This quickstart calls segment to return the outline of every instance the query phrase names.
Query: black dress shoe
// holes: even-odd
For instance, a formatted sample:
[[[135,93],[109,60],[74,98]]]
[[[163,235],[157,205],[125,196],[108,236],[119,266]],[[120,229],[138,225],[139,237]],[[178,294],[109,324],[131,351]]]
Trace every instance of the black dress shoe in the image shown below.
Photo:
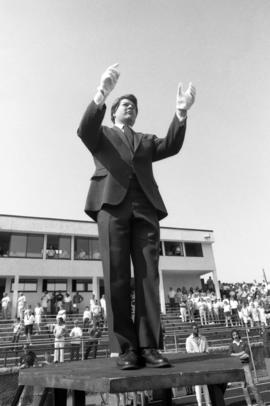
[[[121,354],[120,354],[117,360],[117,365],[120,369],[125,370],[129,370],[136,369],[140,368],[139,359],[137,353],[133,350],[129,350],[125,352]]]
[[[141,357],[143,362],[146,367],[152,367],[156,368],[163,367],[169,367],[171,366],[167,358],[163,357],[158,351],[157,349],[151,349],[146,348],[141,351]]]

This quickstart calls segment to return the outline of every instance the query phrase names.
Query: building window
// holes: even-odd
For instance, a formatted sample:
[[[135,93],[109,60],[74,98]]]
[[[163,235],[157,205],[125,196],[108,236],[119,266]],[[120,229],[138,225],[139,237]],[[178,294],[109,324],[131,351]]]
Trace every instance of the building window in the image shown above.
[[[18,235],[12,234],[11,237],[10,241],[9,256],[12,257],[25,257],[26,255],[27,240],[27,236],[25,235]]]
[[[9,252],[10,238],[10,236],[11,234],[7,232],[1,232],[0,235],[0,257],[7,257]]]
[[[47,241],[46,258],[49,259],[70,259],[71,257],[71,237],[67,237],[54,235],[48,235],[47,237]]]
[[[27,238],[27,247],[26,256],[30,258],[42,258],[43,254],[44,235],[28,235]]]
[[[202,247],[201,243],[194,243],[188,242],[190,243],[185,243],[185,246],[186,256],[191,257],[202,257],[203,255]]]
[[[164,242],[165,250],[165,255],[168,256],[184,256],[183,244],[182,242],[178,242],[166,241]]]
[[[62,291],[66,292],[67,290],[67,280],[55,279],[44,279],[43,282],[42,291],[55,292]]]
[[[19,257],[38,258],[42,258],[42,254],[44,237],[43,235],[22,234],[0,233],[0,256]]]
[[[97,238],[75,237],[75,248],[74,246],[75,254],[75,259],[78,260],[100,260],[101,258],[98,238]]]
[[[37,280],[33,279],[19,279],[19,284],[18,291],[21,292],[37,292]],[[12,279],[11,284],[11,292],[15,291],[14,290],[14,279]]]
[[[74,280],[76,279],[72,280],[72,292],[92,292],[93,290],[93,283],[92,279],[82,280],[78,279]]]

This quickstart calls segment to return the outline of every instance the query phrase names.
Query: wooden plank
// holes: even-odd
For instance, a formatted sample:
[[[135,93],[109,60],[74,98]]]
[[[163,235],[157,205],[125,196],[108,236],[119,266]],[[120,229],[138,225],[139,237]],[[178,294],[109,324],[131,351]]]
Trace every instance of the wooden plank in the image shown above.
[[[24,385],[42,385],[45,387],[69,389],[97,393],[102,392],[115,393],[167,388],[199,384],[217,384],[236,381],[244,381],[244,375],[240,361],[232,357],[218,358],[200,357],[193,355],[190,357],[176,357],[174,353],[174,357],[169,356],[172,363],[172,368],[144,368],[132,371],[121,371],[116,367],[114,359],[94,359],[83,361],[77,361],[49,366],[43,369],[35,368],[21,370],[19,377],[19,384]]]

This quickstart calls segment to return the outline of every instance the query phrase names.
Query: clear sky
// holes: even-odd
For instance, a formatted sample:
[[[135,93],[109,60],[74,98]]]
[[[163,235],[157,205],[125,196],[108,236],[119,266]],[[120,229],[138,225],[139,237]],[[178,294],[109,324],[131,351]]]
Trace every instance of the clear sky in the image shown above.
[[[1,136],[0,157],[1,183],[0,213],[7,214],[87,220],[83,209],[91,175],[94,169],[92,157],[75,134],[85,108],[94,94],[102,73],[111,63],[119,62],[121,75],[118,84],[108,101],[109,109],[114,98],[126,92],[135,93],[139,100],[139,114],[134,130],[151,132],[163,138],[174,113],[177,84],[181,80],[186,88],[190,80],[197,87],[197,100],[189,114],[186,138],[183,148],[177,156],[155,164],[155,176],[170,215],[160,223],[164,226],[213,229],[215,234],[214,250],[218,276],[223,281],[243,281],[262,280],[262,267],[270,280],[270,197],[269,178],[270,168],[269,113],[270,75],[270,4],[269,0],[65,0],[0,0],[0,132]],[[109,125],[109,114],[104,122]]]

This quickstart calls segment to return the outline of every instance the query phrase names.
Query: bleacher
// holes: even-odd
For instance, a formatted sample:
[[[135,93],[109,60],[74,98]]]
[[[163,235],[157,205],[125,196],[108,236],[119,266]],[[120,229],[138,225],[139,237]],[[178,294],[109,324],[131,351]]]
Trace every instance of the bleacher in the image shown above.
[[[168,309],[167,315],[161,315],[162,324],[164,336],[164,352],[185,352],[185,342],[188,335],[191,334],[191,322],[183,323],[177,311],[171,311]],[[0,320],[0,367],[8,367],[17,365],[20,358],[23,352],[23,346],[26,342],[26,338],[24,334],[21,335],[17,348],[13,352],[12,335],[13,320]],[[52,327],[55,322],[55,316],[49,316],[41,323],[41,332],[39,335],[35,329],[32,338],[32,344],[31,348],[36,354],[40,363],[44,362],[44,353],[48,352],[53,355],[54,349],[54,337],[52,333]],[[225,322],[221,319],[218,323],[205,325],[200,327],[200,333],[207,337],[209,345],[209,351],[226,351],[231,341],[231,328],[225,327]],[[107,329],[103,328],[102,336],[99,340],[98,346],[97,357],[109,357],[109,342]],[[259,328],[249,328],[249,339],[252,345],[256,345],[262,341]],[[82,318],[82,314],[76,314],[67,316],[66,325],[68,332],[73,328],[73,321],[77,319],[81,328],[83,327]],[[70,360],[70,339],[66,336],[65,345],[65,360]],[[84,333],[81,346],[80,356],[81,360],[85,351],[86,342],[89,341],[88,335]],[[246,339],[246,330],[242,327],[237,327],[240,331],[243,338]],[[200,325],[198,317],[195,321]]]
[[[0,367],[9,367],[17,365],[23,353],[23,345],[27,343],[26,336],[22,333],[18,344],[12,344],[13,332],[13,320],[0,320]],[[56,322],[56,316],[48,315],[46,319],[43,318],[41,325],[40,324],[41,330],[39,334],[35,328],[35,326],[31,340],[32,344],[30,348],[37,355],[38,361],[41,364],[44,360],[44,353],[48,352],[53,356],[54,348],[54,337],[52,332],[53,326]],[[97,357],[108,357],[109,353],[108,336],[107,328],[103,327],[102,336],[99,340],[98,346]],[[68,315],[65,323],[68,333],[69,333],[74,326],[74,319],[79,320],[79,326],[83,329],[82,315],[75,314],[73,315]],[[70,339],[68,335],[65,339],[65,360],[70,360]],[[85,349],[85,345],[89,340],[89,336],[84,332],[82,340],[80,355],[81,359],[82,359]]]

